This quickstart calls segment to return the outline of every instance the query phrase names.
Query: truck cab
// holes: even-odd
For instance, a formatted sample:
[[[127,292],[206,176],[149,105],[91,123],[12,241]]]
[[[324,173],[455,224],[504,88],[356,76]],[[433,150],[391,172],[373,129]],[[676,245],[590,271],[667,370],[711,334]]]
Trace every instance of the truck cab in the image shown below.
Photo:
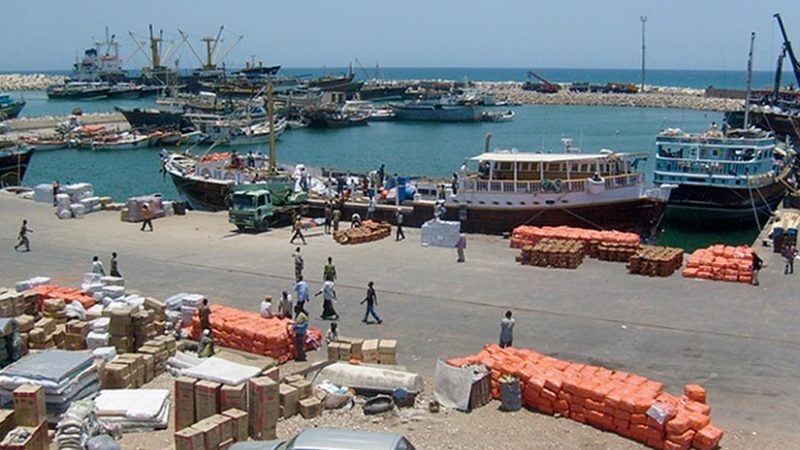
[[[266,230],[271,226],[289,218],[292,211],[301,208],[307,200],[307,194],[303,192],[294,192],[293,184],[288,177],[277,177],[264,183],[236,185],[231,192],[231,206],[229,210],[229,222],[237,226],[239,230],[251,229],[259,231]]]

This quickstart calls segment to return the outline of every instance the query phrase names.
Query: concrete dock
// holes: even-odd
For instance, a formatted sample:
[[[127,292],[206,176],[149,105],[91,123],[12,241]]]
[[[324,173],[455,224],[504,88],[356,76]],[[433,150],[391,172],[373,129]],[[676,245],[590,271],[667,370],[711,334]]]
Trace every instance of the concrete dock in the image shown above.
[[[436,358],[477,353],[485,343],[497,341],[501,315],[511,308],[517,321],[513,345],[570,360],[624,370],[664,382],[667,391],[680,394],[685,383],[702,383],[708,390],[713,422],[731,434],[722,441],[725,448],[799,448],[800,395],[795,376],[800,370],[800,304],[795,293],[800,283],[800,274],[784,277],[782,260],[776,259],[761,272],[761,286],[681,278],[679,272],[669,278],[652,278],[627,274],[624,264],[587,259],[577,270],[541,269],[514,263],[515,252],[501,237],[468,235],[467,262],[458,265],[454,249],[420,247],[418,230],[406,229],[406,241],[396,242],[391,238],[363,245],[340,246],[320,231],[307,234],[308,245],[301,246],[305,259],[305,276],[314,292],[320,288],[325,257],[332,256],[338,272],[337,291],[341,335],[399,339],[399,363],[432,378]],[[181,291],[206,294],[213,302],[256,311],[264,294],[278,296],[293,285],[292,245],[288,228],[259,234],[237,233],[225,214],[195,213],[155,220],[155,232],[140,232],[137,224],[121,223],[117,212],[97,212],[79,220],[58,220],[50,206],[0,193],[0,286],[14,287],[14,282],[37,275],[51,276],[56,283],[78,286],[96,254],[106,263],[115,250],[129,290],[162,298]],[[369,280],[374,280],[383,325],[364,325],[362,300]],[[25,217],[31,229],[32,252],[18,254],[12,250],[19,227]],[[318,319],[322,304],[319,296],[311,300],[312,325],[326,330],[329,323]]]

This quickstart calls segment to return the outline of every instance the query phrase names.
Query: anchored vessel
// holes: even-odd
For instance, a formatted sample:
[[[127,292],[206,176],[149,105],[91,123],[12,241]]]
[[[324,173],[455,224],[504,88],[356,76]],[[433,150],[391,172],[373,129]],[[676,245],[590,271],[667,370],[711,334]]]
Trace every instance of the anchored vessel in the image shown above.
[[[751,226],[760,221],[775,208],[787,190],[794,152],[776,140],[773,134],[759,129],[731,130],[724,133],[713,128],[701,134],[689,134],[677,129],[669,129],[660,133],[656,140],[656,164],[654,174],[655,185],[676,185],[669,200],[666,218],[671,220],[693,224],[701,223],[705,226],[732,227]]]
[[[396,120],[413,121],[454,122],[478,122],[482,120],[483,109],[480,105],[468,103],[464,103],[453,97],[447,96],[433,100],[419,100],[402,103],[393,104],[389,105],[394,109]]]
[[[22,147],[6,142],[0,143],[0,187],[13,186],[21,184],[35,149],[28,147]]]
[[[26,103],[24,100],[19,101],[13,100],[9,94],[0,94],[0,120],[11,119],[16,118],[24,107]]]

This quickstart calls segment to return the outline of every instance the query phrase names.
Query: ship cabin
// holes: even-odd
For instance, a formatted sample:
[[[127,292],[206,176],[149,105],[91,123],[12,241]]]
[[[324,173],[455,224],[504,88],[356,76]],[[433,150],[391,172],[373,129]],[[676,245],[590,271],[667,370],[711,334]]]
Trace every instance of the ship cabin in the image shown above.
[[[533,193],[548,192],[590,192],[639,185],[643,183],[643,173],[636,167],[644,162],[645,156],[630,158],[634,155],[618,153],[606,150],[593,154],[569,153],[524,153],[504,150],[484,153],[470,159],[478,163],[477,172],[465,173],[466,162],[459,177],[463,180],[462,191],[467,192]]]
[[[782,170],[785,152],[776,147],[776,139],[772,134],[759,130],[733,130],[724,133],[713,128],[701,134],[687,134],[678,129],[669,129],[660,133],[656,140],[656,162],[653,181],[657,184],[682,184],[705,185],[735,188],[745,188],[749,185],[760,185],[771,181],[774,175]]]

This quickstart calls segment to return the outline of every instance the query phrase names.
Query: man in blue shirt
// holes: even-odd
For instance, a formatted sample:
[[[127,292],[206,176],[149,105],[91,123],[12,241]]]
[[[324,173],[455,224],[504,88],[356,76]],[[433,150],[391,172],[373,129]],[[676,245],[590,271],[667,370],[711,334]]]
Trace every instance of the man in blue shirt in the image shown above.
[[[304,280],[302,276],[300,276],[294,287],[294,289],[297,295],[297,305],[304,308],[306,303],[309,299],[309,288],[307,284]]]

